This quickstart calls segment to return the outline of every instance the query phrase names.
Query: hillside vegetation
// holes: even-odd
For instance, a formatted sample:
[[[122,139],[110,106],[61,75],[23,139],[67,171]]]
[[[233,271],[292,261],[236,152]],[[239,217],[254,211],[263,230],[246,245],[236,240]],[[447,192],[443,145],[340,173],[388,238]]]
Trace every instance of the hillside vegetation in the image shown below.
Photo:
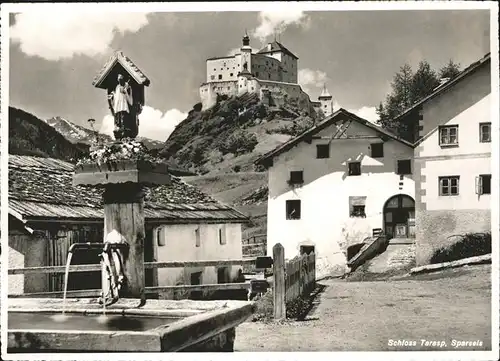
[[[80,157],[87,153],[89,149],[88,145],[81,143],[72,143],[44,121],[29,113],[13,107],[9,107],[9,154],[41,156],[42,157],[50,157],[70,161]]]
[[[210,109],[201,111],[201,103],[196,104],[188,114],[187,118],[177,126],[166,142],[164,148],[160,151],[161,155],[176,162],[182,167],[200,174],[219,174],[255,171],[253,163],[258,157],[312,126],[317,119],[315,112],[310,106],[297,104],[291,101],[283,106],[272,106],[260,102],[257,94],[246,94],[240,97],[220,97],[216,105]]]

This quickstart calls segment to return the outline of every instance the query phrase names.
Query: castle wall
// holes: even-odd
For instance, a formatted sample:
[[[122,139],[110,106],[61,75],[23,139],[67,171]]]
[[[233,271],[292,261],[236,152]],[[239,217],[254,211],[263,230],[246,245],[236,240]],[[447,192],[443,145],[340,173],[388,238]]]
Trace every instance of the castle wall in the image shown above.
[[[280,69],[281,67],[281,62],[274,58],[263,55],[257,54],[252,54],[252,58],[251,71],[253,75],[257,78],[262,80],[277,81],[283,81],[282,72]]]
[[[236,81],[238,73],[241,71],[241,54],[236,55],[231,57],[225,57],[209,59],[206,62],[206,66],[207,82],[217,82]]]
[[[217,94],[222,95],[235,96],[238,92],[237,88],[238,84],[238,80],[232,81],[222,81],[205,83],[200,86],[199,92],[203,110],[208,109],[216,104],[217,98]]]
[[[261,89],[269,91],[273,99],[275,105],[279,106],[283,105],[291,100],[295,100],[299,104],[306,105],[310,102],[309,97],[302,89],[300,85],[296,84],[281,82],[276,82],[260,80]]]

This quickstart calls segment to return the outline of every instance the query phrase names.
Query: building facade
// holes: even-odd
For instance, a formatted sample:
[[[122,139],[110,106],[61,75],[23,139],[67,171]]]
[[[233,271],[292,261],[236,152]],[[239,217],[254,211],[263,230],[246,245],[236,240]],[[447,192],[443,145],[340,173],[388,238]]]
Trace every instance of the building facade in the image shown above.
[[[103,242],[103,215],[101,191],[72,186],[73,165],[63,161],[39,157],[9,155],[9,268],[15,268],[65,265],[69,247],[75,242]],[[172,176],[172,185],[146,188],[145,205],[145,262],[153,262],[242,259],[241,224],[247,221],[245,216],[232,208],[221,204],[197,189]],[[236,278],[241,267],[171,268],[146,270],[146,286],[168,286],[180,284],[200,284],[229,282]],[[64,275],[28,274],[24,275],[9,275],[9,294],[55,291],[62,291]],[[68,289],[99,289],[101,285],[100,272],[70,273]],[[72,264],[99,264],[98,253],[81,252],[73,256]],[[164,294],[163,297],[178,297],[179,295]]]
[[[300,136],[293,139],[260,158],[257,162],[268,169],[269,185],[267,238],[268,254],[272,254],[272,246],[277,243],[284,245],[286,258],[292,258],[299,253],[315,250],[318,277],[335,274],[343,274],[347,261],[346,257],[347,247],[361,242],[372,235],[374,229],[382,228],[389,237],[415,238],[415,213],[413,167],[413,148],[411,144],[341,108],[329,117]]]
[[[471,65],[455,78],[441,85],[431,94],[400,116],[401,120],[415,129],[415,153],[417,246],[416,253],[417,264],[428,264],[435,251],[456,241],[454,236],[472,232],[482,232],[491,231],[491,205],[492,199],[491,152],[491,64],[490,55],[488,54],[479,61]]]

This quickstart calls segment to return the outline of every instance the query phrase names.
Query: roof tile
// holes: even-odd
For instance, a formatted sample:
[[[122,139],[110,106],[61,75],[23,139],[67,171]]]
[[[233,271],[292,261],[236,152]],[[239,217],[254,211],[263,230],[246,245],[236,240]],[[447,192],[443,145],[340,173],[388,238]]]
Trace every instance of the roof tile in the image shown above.
[[[9,208],[26,217],[63,218],[102,218],[102,189],[72,186],[73,165],[63,161],[47,158],[28,156],[9,155]],[[202,219],[215,219],[246,220],[245,216],[231,207],[222,203],[172,175],[172,184],[145,188],[145,218]]]

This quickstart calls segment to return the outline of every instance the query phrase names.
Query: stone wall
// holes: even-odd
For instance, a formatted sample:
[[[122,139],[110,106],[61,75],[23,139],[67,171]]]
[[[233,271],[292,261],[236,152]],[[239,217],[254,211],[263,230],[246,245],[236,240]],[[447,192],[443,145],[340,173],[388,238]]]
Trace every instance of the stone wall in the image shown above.
[[[451,210],[421,210],[417,211],[417,221],[419,225],[417,228],[417,241],[416,260],[417,266],[428,264],[434,252],[440,248],[451,245],[454,241],[450,236],[468,233],[484,232],[491,231],[491,214],[490,210],[482,210],[478,209],[470,210],[464,210],[455,209]]]

